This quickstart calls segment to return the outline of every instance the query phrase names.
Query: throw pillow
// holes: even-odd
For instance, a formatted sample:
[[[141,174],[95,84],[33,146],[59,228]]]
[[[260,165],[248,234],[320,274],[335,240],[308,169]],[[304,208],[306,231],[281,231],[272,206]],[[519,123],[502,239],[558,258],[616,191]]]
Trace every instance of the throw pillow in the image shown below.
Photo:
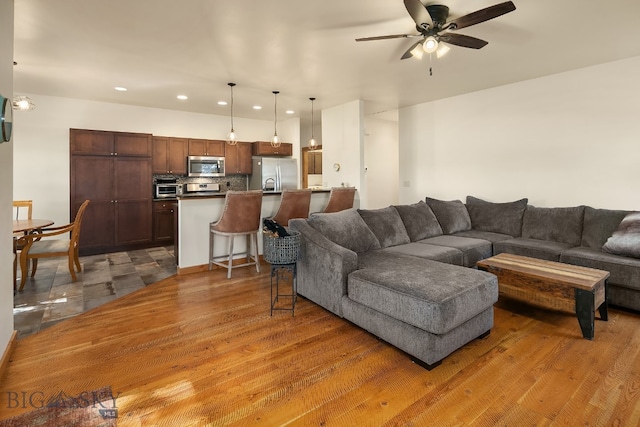
[[[321,233],[330,240],[339,245],[358,253],[380,248],[379,241],[355,209],[350,209],[334,213],[320,213],[312,215],[308,220],[309,225]]]
[[[603,247],[603,251],[618,255],[636,258],[640,258],[640,212],[631,212],[621,222],[618,228],[606,242]]]
[[[367,225],[376,236],[382,248],[409,243],[410,239],[400,216],[397,211],[392,205],[386,208],[374,210],[357,210]]]
[[[523,215],[527,207],[528,199],[524,198],[516,201],[503,203],[493,203],[471,196],[467,196],[466,205],[471,221],[472,228],[475,230],[507,234],[516,237],[521,236]]]
[[[601,250],[607,240],[617,229],[621,222],[630,211],[619,210],[597,209],[587,206],[584,213],[584,220],[581,245],[595,249]]]
[[[400,205],[394,206],[401,218],[403,222],[410,240],[413,242],[444,234],[442,229],[435,215],[431,209],[423,200],[419,202],[411,205]]]
[[[426,197],[426,202],[432,210],[436,217],[442,229],[445,234],[452,234],[458,232],[471,230],[471,221],[466,207],[460,200],[446,201]]]

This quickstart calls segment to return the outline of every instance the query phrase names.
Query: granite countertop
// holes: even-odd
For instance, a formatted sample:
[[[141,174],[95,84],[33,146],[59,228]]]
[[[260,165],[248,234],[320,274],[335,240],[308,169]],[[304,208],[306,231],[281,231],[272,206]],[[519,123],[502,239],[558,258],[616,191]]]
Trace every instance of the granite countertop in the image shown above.
[[[176,199],[157,199],[160,200],[182,200],[193,199],[212,198],[216,198],[225,197],[226,192],[221,192],[219,193],[198,193],[184,194],[180,196]],[[281,195],[282,191],[263,191],[263,195],[267,196],[274,195]],[[312,193],[321,193],[330,192],[330,188],[324,188],[320,189],[312,189]]]

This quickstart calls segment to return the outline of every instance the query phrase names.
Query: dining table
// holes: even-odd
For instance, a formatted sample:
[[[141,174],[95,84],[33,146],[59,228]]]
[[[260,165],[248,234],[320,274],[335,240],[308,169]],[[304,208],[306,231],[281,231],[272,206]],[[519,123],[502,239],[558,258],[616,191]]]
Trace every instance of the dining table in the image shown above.
[[[43,228],[53,225],[55,221],[48,219],[17,219],[13,221],[13,242],[14,258],[13,273],[14,295],[17,289],[16,285],[17,281],[17,257],[18,243],[20,238],[20,234],[25,235],[29,234],[40,233]]]

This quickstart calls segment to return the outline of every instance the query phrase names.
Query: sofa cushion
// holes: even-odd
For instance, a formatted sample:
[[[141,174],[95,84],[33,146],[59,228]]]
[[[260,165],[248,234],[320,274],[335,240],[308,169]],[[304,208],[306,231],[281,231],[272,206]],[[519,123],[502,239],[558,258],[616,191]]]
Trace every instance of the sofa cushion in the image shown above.
[[[523,215],[527,207],[528,199],[526,198],[511,202],[499,203],[493,203],[471,196],[467,196],[466,205],[471,221],[472,229],[477,230],[506,234],[517,238],[521,235]]]
[[[431,209],[423,200],[419,202],[411,205],[396,205],[395,207],[399,214],[404,224],[410,239],[413,242],[426,238],[443,234],[442,229],[435,215]]]
[[[497,280],[494,275],[473,269],[445,264],[439,262],[402,256],[395,256],[375,250],[370,259],[371,266],[352,272],[348,278],[348,298],[372,309],[434,334],[444,334],[492,306],[498,300],[498,289]]]
[[[640,291],[640,260],[638,259],[620,256],[603,252],[599,250],[585,247],[577,247],[564,251],[561,255],[560,261],[567,263],[607,271],[611,273],[607,283],[622,286]]]
[[[582,239],[581,245],[596,249],[601,249],[604,244],[607,240],[617,229],[624,217],[631,212],[620,210],[597,209],[587,206],[585,208],[584,217]]]
[[[523,238],[515,238],[493,243],[494,256],[500,253],[506,253],[553,261],[559,261],[562,252],[572,247],[570,244],[557,242],[546,240],[541,240]]]
[[[412,256],[455,265],[463,265],[463,255],[460,250],[450,247],[425,244],[418,242],[412,242],[407,244],[390,247],[381,250],[388,253],[400,254]]]
[[[382,248],[408,243],[410,240],[403,222],[399,214],[393,206],[390,206],[382,209],[370,210],[358,210],[358,212],[368,226],[377,238]]]
[[[326,238],[339,245],[349,249],[357,253],[380,248],[380,243],[374,234],[368,227],[362,218],[355,209],[350,209],[334,213],[321,213],[312,215],[308,220],[309,225],[323,234]]]
[[[505,234],[483,231],[473,230],[463,231],[464,232],[455,233],[454,235],[463,237],[467,237],[486,240],[492,242],[492,243],[500,241],[512,239],[513,237],[509,235]]]
[[[523,217],[522,237],[530,239],[543,240],[564,243],[574,246],[580,246],[582,238],[582,233],[584,206],[561,208],[540,208],[532,206],[528,206]]]
[[[475,267],[477,261],[488,258],[492,256],[492,242],[485,240],[472,238],[455,235],[441,235],[422,240],[418,243],[455,248],[462,252],[462,265],[468,267]]]
[[[467,210],[465,206],[460,200],[446,201],[426,197],[426,202],[432,210],[436,217],[442,229],[445,234],[450,234],[471,229],[471,221]]]
[[[606,252],[613,254],[618,255],[636,258],[640,258],[640,212],[634,212],[626,215],[613,235],[607,240],[602,249]]]

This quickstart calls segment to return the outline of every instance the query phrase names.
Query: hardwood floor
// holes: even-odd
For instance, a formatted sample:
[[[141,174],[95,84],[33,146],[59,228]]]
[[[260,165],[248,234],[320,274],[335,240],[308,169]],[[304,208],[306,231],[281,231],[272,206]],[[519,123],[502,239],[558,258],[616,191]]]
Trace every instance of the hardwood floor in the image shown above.
[[[303,298],[299,299],[294,318],[287,311],[269,315],[269,269],[266,264],[261,275],[249,268],[237,269],[228,281],[223,270],[168,278],[20,340],[0,384],[0,420],[34,409],[17,397],[40,392],[45,398],[62,392],[72,396],[110,385],[118,407],[118,426],[285,425],[355,426],[377,425],[481,426],[640,425],[640,315],[611,308],[608,322],[596,320],[595,341],[583,340],[575,315],[538,309],[509,300],[500,301],[495,308],[495,325],[489,337],[473,341],[444,360],[438,368],[428,371],[410,361],[406,354]]]

